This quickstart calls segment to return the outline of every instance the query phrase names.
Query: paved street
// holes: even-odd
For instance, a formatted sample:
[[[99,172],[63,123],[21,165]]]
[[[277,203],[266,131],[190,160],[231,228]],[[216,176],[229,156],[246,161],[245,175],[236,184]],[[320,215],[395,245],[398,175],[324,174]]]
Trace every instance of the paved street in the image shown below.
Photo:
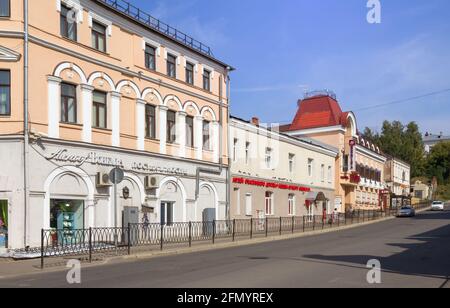
[[[178,287],[182,288],[201,287],[233,287],[269,287],[371,287],[366,281],[366,265],[369,259],[379,259],[383,270],[381,287],[450,287],[448,279],[450,275],[450,209],[447,205],[447,212],[425,212],[412,219],[395,219],[362,227],[322,235],[250,246],[158,258],[145,261],[111,264],[103,266],[86,268],[82,272],[82,287]],[[0,287],[70,287],[66,282],[66,272],[42,274],[0,281]]]

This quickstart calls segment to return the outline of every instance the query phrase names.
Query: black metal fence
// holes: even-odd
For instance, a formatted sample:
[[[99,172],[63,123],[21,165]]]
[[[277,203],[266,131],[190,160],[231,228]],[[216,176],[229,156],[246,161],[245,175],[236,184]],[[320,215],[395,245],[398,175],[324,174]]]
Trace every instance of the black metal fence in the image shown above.
[[[41,265],[43,269],[45,258],[54,257],[79,256],[86,256],[92,263],[93,255],[106,252],[113,252],[123,254],[131,254],[133,248],[142,247],[146,249],[163,250],[166,246],[175,245],[186,245],[190,247],[195,243],[200,242],[213,244],[219,241],[233,241],[279,235],[337,228],[341,226],[362,223],[396,215],[398,211],[389,209],[385,211],[359,210],[337,214],[306,216],[276,217],[226,220],[220,220],[208,222],[197,222],[175,223],[163,225],[159,224],[133,224],[120,228],[93,228],[78,230],[42,230],[40,251],[41,257]],[[416,209],[428,207],[428,203],[415,206]]]

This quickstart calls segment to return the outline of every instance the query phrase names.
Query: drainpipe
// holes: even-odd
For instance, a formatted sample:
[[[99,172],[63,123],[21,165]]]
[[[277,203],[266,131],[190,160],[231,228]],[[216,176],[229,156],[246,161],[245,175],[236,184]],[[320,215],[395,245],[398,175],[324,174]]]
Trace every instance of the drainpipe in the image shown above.
[[[227,157],[230,158],[231,156],[231,151],[228,140],[230,139],[230,131],[231,111],[230,113],[231,107],[231,80],[228,74],[227,76],[227,98],[228,102],[227,123],[228,123],[227,128],[227,138],[228,136],[227,145]],[[231,163],[229,159],[228,161],[227,178],[227,219],[231,221]]]
[[[24,97],[24,143],[23,153],[24,167],[23,169],[24,183],[24,246],[26,249],[28,240],[27,238],[28,232],[28,206],[29,202],[28,173],[29,173],[28,166],[29,135],[29,128],[28,105],[28,82],[29,52],[28,48],[29,40],[28,25],[29,21],[28,6],[28,0],[23,0],[24,10],[24,89],[23,93]]]

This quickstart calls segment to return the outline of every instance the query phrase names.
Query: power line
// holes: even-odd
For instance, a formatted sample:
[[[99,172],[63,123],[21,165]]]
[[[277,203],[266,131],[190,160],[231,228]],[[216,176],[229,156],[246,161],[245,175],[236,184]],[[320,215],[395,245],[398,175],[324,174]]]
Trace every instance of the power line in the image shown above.
[[[353,111],[355,112],[360,111],[364,111],[389,106],[403,103],[419,99],[437,95],[443,93],[450,92],[450,88],[446,88],[448,89],[445,89],[420,95],[412,97],[399,100],[397,100],[385,103],[364,107],[352,110]],[[277,121],[278,124],[290,123],[293,121],[291,120],[287,120],[289,121]]]

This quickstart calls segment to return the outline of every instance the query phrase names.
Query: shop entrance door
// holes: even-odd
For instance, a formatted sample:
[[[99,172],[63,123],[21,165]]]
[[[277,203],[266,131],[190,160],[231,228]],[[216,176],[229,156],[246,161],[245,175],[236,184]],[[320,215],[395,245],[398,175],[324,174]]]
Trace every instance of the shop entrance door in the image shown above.
[[[54,230],[58,230],[57,237],[52,240],[60,244],[69,243],[73,243],[82,239],[76,237],[80,233],[76,231],[84,228],[84,201],[80,200],[71,200],[51,199],[50,216],[50,227]]]
[[[0,249],[3,249],[8,248],[8,201],[4,200],[0,200]]]

